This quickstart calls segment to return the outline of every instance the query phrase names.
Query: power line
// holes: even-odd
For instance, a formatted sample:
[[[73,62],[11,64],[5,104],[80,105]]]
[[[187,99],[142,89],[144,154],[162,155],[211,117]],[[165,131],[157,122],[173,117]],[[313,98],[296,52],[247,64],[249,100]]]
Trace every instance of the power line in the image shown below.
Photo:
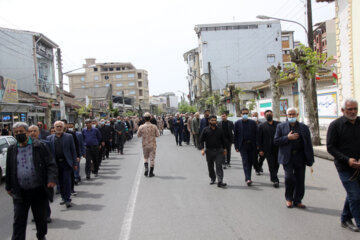
[[[12,51],[25,57],[29,59],[34,60],[32,58],[18,51],[8,47],[8,46],[5,45],[1,43],[0,44],[1,45],[6,48]]]

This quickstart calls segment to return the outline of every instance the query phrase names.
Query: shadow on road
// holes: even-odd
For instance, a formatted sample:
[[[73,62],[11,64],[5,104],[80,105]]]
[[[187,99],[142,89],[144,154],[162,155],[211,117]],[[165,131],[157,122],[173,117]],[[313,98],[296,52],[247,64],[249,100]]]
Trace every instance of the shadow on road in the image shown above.
[[[306,206],[308,207],[304,210],[307,212],[311,213],[327,215],[332,216],[339,217],[339,219],[342,213],[342,210],[336,209],[322,208],[318,207]]]
[[[102,175],[100,172],[99,179],[108,179],[117,180],[123,177],[119,176],[112,176]]]
[[[166,180],[184,180],[188,179],[186,177],[178,176],[156,176],[156,178],[158,178]]]
[[[103,182],[97,182],[93,181],[96,179],[92,179],[88,180],[88,178],[86,181],[82,181],[82,185],[91,185],[98,186],[106,184]]]
[[[99,199],[103,196],[105,195],[103,194],[98,194],[90,193],[86,191],[77,191],[77,196],[74,198],[86,198]]]
[[[79,205],[72,203],[71,211],[102,211],[105,206],[104,205],[94,204],[81,204]],[[64,209],[60,211],[69,211],[68,209]]]
[[[86,223],[82,221],[71,220],[67,220],[55,218],[53,218],[51,224],[48,224],[48,229],[60,229],[64,228],[76,230],[81,228],[81,224],[82,225]]]
[[[255,186],[249,186],[251,187],[245,186],[233,185],[229,185],[225,188],[232,189],[247,190],[259,191],[263,191],[263,190]]]

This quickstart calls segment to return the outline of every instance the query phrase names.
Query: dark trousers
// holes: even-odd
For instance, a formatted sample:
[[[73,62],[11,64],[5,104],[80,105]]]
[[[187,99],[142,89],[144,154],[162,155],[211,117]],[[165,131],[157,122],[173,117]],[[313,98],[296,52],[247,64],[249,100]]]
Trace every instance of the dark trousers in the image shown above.
[[[241,156],[243,165],[243,168],[245,176],[245,181],[251,180],[251,173],[252,167],[254,160],[256,152],[256,148],[251,143],[247,143],[243,142],[243,143],[239,151],[240,151]]]
[[[99,147],[97,146],[87,146],[86,149],[86,159],[85,172],[87,177],[90,176],[91,170],[92,170],[91,163],[92,163],[95,174],[96,172],[97,174],[99,166],[98,165],[99,151]]]
[[[124,135],[125,133],[120,134],[122,135],[117,135],[117,142],[116,140],[117,145],[118,153],[120,152],[123,153],[123,151],[125,140],[125,135]]]
[[[72,169],[65,160],[61,161],[62,162],[57,161],[59,177],[59,178],[60,193],[62,198],[65,202],[69,202],[72,200],[70,199],[71,193],[71,181],[73,173]]]
[[[353,172],[349,171],[342,171],[338,173],[341,181],[347,193],[342,214],[341,217],[341,221],[344,222],[350,220],[354,217],[357,227],[360,228],[360,179],[359,177],[356,179],[352,181],[350,180],[353,175]]]
[[[197,134],[192,134],[195,148],[199,148],[200,147],[199,144],[200,146],[199,141],[199,135]]]
[[[102,161],[105,157],[105,152],[106,150],[104,145],[103,147],[100,143],[99,148],[99,156],[98,160],[99,162],[99,166],[101,166]]]
[[[306,166],[304,162],[305,157],[303,153],[297,153],[296,155],[292,155],[289,163],[283,166],[285,173],[285,196],[286,200],[291,201],[293,201],[295,205],[296,204],[301,203],[302,200],[304,196],[305,190],[305,174]]]
[[[182,130],[178,129],[174,129],[174,133],[176,142],[177,144],[181,145],[181,144],[183,140],[183,135]]]
[[[34,218],[37,231],[37,238],[42,239],[47,233],[47,226],[48,202],[48,198],[44,188],[40,187],[32,190],[22,190],[23,201],[13,201],[14,207],[14,216],[13,231],[12,240],[25,240],[26,234],[27,221],[29,208],[31,207]]]
[[[111,142],[110,141],[106,141],[105,144],[105,154],[106,158],[109,158],[109,154],[111,150]]]
[[[190,133],[187,128],[184,128],[183,135],[184,143],[185,141],[188,145],[190,141]]]
[[[279,166],[278,160],[277,153],[275,154],[270,154],[267,156],[266,157],[269,169],[270,174],[270,178],[271,182],[279,182],[278,175],[277,177]]]
[[[253,165],[256,172],[262,172],[262,169],[263,163],[265,159],[265,157],[262,157],[258,155],[258,151],[259,153],[258,149],[256,152],[256,156],[255,154]]]
[[[222,149],[206,149],[206,158],[208,167],[209,175],[209,176],[211,180],[215,180],[217,175],[218,182],[222,182],[223,180],[223,171],[222,167],[224,152],[225,151],[221,148]],[[216,167],[216,175],[214,169],[214,168],[214,164]]]
[[[228,155],[224,156],[224,162],[222,163],[230,164],[231,158],[231,148],[232,144],[231,143],[226,145],[227,154]]]

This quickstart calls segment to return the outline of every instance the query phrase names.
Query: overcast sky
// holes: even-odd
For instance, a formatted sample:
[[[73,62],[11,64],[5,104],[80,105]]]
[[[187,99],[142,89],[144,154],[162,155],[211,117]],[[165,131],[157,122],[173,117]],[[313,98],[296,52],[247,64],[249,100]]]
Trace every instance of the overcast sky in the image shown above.
[[[183,53],[197,46],[197,37],[194,31],[194,25],[199,24],[234,22],[257,21],[256,16],[260,14],[297,21],[305,25],[304,0],[160,0],[104,0],[100,1],[86,0],[0,0],[0,27],[4,27],[41,32],[60,46],[63,53],[63,71],[65,72],[82,66],[85,58],[96,58],[98,62],[131,62],[136,68],[147,70],[149,75],[149,86],[151,95],[171,91],[179,95],[183,92],[188,92],[186,76],[186,64],[183,59]],[[335,14],[334,4],[322,3],[317,3],[313,0],[313,23],[333,18]],[[295,30],[295,40],[306,41],[304,30],[295,24],[282,22],[282,30]]]

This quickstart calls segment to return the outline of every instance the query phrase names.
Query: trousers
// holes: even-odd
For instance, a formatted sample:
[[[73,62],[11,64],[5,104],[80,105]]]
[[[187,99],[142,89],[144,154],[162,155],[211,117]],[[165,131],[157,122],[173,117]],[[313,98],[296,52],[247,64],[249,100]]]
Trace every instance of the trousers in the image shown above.
[[[283,166],[285,173],[285,196],[286,200],[291,201],[293,201],[295,205],[301,203],[305,193],[305,174],[306,166],[304,160],[305,158],[304,153],[299,152],[295,155],[292,155],[289,163]]]
[[[209,174],[209,176],[211,180],[215,180],[217,176],[218,182],[222,182],[224,176],[222,166],[224,154],[224,150],[221,148],[219,149],[206,149],[206,157]],[[214,164],[216,168],[216,175],[214,169],[214,168]]]

